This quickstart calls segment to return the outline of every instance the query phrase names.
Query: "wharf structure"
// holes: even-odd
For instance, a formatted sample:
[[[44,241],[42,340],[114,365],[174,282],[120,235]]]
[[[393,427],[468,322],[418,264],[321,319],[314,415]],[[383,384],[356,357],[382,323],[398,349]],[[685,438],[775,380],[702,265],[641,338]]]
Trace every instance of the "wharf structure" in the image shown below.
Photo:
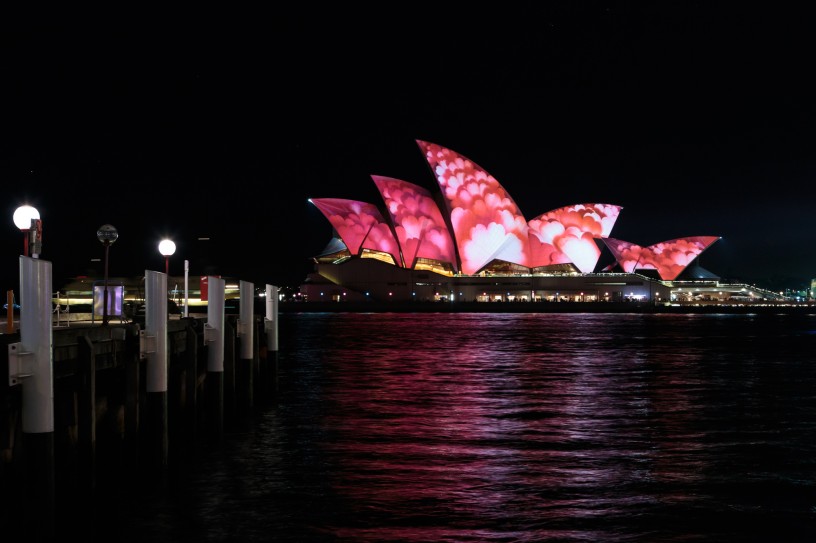
[[[87,540],[99,526],[114,530],[119,498],[133,487],[162,489],[172,466],[182,465],[198,444],[219,445],[227,428],[241,424],[259,401],[271,399],[277,387],[277,286],[265,285],[266,315],[260,319],[253,295],[254,283],[239,281],[238,314],[226,314],[224,278],[207,277],[209,291],[206,316],[191,317],[171,316],[168,311],[167,274],[146,270],[143,293],[144,314],[130,321],[122,316],[115,307],[116,296],[104,296],[110,309],[99,322],[62,321],[52,310],[51,262],[22,255],[19,319],[7,318],[0,339],[5,346],[0,358],[0,522],[4,536],[13,541]]]
[[[350,259],[342,266],[316,264],[322,272],[310,274],[307,283],[298,288],[282,288],[277,296],[281,313],[362,311],[369,312],[616,312],[703,312],[712,310],[734,312],[763,308],[776,309],[811,306],[806,302],[796,302],[776,293],[746,284],[724,282],[718,279],[677,280],[667,284],[645,275],[606,272],[572,276],[482,276],[454,278],[432,276],[422,272],[397,268],[380,262]],[[54,295],[54,326],[70,326],[101,321],[98,304],[94,305],[93,289],[100,281],[90,278],[77,278],[66,283]],[[171,319],[183,318],[185,307],[190,318],[206,317],[208,301],[202,297],[200,277],[190,277],[186,300],[184,291],[168,291],[168,313]],[[123,287],[123,312],[112,317],[112,322],[121,323],[139,322],[143,320],[144,295],[141,277],[116,277],[110,283]],[[240,307],[238,281],[226,279],[225,304],[226,314],[237,315]],[[256,313],[261,314],[266,303],[265,292],[259,290],[252,298]]]

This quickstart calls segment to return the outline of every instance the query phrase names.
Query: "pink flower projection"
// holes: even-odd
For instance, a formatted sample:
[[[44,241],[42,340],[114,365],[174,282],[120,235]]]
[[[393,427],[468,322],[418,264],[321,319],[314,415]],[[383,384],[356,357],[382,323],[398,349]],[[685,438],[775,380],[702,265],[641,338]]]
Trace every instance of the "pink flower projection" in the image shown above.
[[[631,273],[638,269],[655,269],[662,280],[673,280],[696,258],[713,243],[721,238],[714,236],[694,236],[665,241],[644,248],[633,243],[611,238],[604,239],[604,243],[610,250],[624,272]]]
[[[495,259],[500,259],[523,266],[529,266],[527,222],[516,204],[498,181],[475,163],[454,151],[433,143],[416,140],[432,170],[442,191],[450,217],[461,261],[461,271],[466,274],[474,274]]]
[[[639,261],[644,248],[633,243],[612,238],[606,238],[603,241],[608,248],[623,271],[627,273],[633,273]]]
[[[555,209],[527,221],[511,197],[498,181],[477,164],[460,154],[437,144],[415,140],[438,182],[448,217],[444,216],[430,192],[419,186],[400,179],[375,175],[371,176],[384,202],[389,216],[387,221],[373,204],[353,200],[335,199],[311,200],[329,220],[352,254],[359,255],[364,248],[390,254],[397,266],[414,268],[421,257],[450,264],[459,274],[474,275],[496,259],[531,269],[570,264],[584,274],[594,271],[601,253],[598,238],[604,241],[625,273],[631,273],[639,269],[655,269],[663,280],[673,280],[698,256],[720,237],[704,236],[678,238],[646,247],[609,237],[621,211],[622,206],[600,203],[576,204]]]
[[[427,190],[409,182],[389,177],[372,175],[371,176],[381,195],[392,219],[405,262],[405,266],[413,268],[418,258],[426,258],[453,264],[456,262],[453,242],[440,210]]]
[[[399,246],[388,224],[374,205],[369,203],[345,199],[322,198],[310,200],[323,214],[327,218],[352,254],[359,255],[362,249],[374,250],[390,254],[394,259],[396,265],[402,267]]]
[[[607,237],[611,231],[622,207],[608,204],[579,204],[559,208],[543,214],[529,221],[530,266],[535,268],[558,264],[572,263],[583,273],[592,273],[600,256],[600,249],[594,238]]]

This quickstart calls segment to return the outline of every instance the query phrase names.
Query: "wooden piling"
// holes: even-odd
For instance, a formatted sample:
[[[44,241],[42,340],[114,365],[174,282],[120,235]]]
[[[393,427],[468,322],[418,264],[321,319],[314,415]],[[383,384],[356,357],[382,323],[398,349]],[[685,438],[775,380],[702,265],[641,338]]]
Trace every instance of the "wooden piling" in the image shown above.
[[[55,503],[58,534],[73,534],[81,539],[93,536],[94,527],[116,517],[119,492],[127,485],[164,487],[173,455],[180,462],[195,450],[194,444],[203,442],[217,445],[224,437],[227,425],[248,423],[247,410],[265,400],[270,395],[270,382],[277,379],[276,354],[265,348],[266,340],[254,341],[253,358],[239,368],[234,320],[224,321],[224,371],[206,371],[207,354],[203,322],[171,322],[168,332],[172,337],[171,378],[169,391],[147,392],[147,358],[143,358],[140,324],[132,323],[120,327],[74,326],[56,331],[54,341],[54,432],[44,435],[21,436],[21,387],[15,386],[0,387],[0,506],[0,525],[14,524],[24,536],[46,535],[55,522],[34,512],[48,511]],[[31,470],[41,462],[42,454],[54,458],[53,470]],[[250,387],[255,402],[243,401],[239,412],[238,399]],[[18,338],[0,335],[4,343],[12,343]],[[39,506],[30,507],[36,493]],[[0,354],[0,367],[6,357]]]

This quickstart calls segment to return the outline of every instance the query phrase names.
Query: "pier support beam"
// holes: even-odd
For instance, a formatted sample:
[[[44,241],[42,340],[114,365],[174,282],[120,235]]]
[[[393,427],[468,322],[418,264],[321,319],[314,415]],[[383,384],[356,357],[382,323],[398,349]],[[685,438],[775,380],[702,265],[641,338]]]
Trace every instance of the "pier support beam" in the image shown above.
[[[269,373],[267,385],[269,390],[277,394],[278,389],[279,372],[278,363],[278,320],[279,298],[279,290],[277,286],[266,284],[266,312],[264,322],[264,330],[266,333],[266,348],[265,352],[266,366]]]
[[[240,356],[236,363],[236,395],[238,403],[237,407],[240,415],[247,413],[254,405],[254,388],[253,379],[255,371],[254,366],[254,315],[253,284],[242,280],[239,287],[240,291],[240,306],[237,330],[237,335],[240,342]]]
[[[210,276],[208,280],[208,297],[207,320],[205,325],[204,340],[207,351],[207,376],[205,381],[206,399],[206,418],[211,435],[214,441],[220,442],[223,437],[224,427],[224,368],[225,350],[224,346],[225,330],[225,280]]]
[[[137,478],[139,462],[139,436],[140,422],[139,418],[142,365],[140,354],[140,329],[138,324],[128,327],[125,342],[125,425],[123,443],[124,456],[123,460],[125,473]]]
[[[26,487],[26,525],[31,527],[25,532],[34,540],[46,540],[54,537],[55,519],[55,473],[53,339],[51,308],[52,285],[51,262],[20,255],[19,265],[20,277],[20,341],[16,354],[19,364],[19,377],[22,382],[22,439],[27,458]]]
[[[82,485],[81,489],[86,494],[85,498],[90,499],[93,495],[96,485],[96,362],[93,343],[88,336],[77,337],[79,387],[77,392],[78,416],[77,424],[78,428],[78,457],[82,459],[78,466],[79,481]]]
[[[163,273],[146,270],[145,291],[146,316],[144,337],[147,362],[146,374],[147,448],[147,462],[153,469],[154,474],[164,479],[168,466],[169,439],[168,418],[168,364],[169,354],[168,347],[167,276]]]

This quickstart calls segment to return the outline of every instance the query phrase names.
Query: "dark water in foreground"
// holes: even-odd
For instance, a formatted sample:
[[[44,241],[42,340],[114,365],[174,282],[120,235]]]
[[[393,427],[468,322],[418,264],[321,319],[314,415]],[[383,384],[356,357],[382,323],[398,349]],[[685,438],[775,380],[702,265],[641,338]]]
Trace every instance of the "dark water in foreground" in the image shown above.
[[[281,314],[280,386],[277,404],[263,407],[245,431],[229,433],[221,450],[201,450],[164,495],[134,498],[114,537],[124,541],[563,542],[816,541],[816,316],[565,314],[357,314]]]

